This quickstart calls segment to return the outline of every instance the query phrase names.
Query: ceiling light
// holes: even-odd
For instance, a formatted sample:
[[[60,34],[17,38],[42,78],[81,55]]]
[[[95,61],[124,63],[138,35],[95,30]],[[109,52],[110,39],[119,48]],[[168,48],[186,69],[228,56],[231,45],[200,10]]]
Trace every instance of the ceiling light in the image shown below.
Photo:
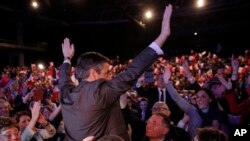
[[[35,0],[34,0],[31,2],[31,6],[35,9],[37,9],[39,6],[38,2]]]
[[[149,10],[145,12],[145,15],[146,19],[151,19],[153,15],[153,13]]]
[[[196,3],[196,7],[200,8],[204,6],[205,4],[205,0],[197,0]]]

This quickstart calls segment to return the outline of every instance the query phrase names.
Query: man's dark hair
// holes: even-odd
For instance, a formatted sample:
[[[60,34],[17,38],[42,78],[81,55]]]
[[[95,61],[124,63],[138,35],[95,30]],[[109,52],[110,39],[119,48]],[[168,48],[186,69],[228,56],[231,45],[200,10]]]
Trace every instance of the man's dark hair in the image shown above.
[[[215,85],[221,85],[222,84],[219,79],[218,77],[214,77],[212,78],[211,78],[205,82],[204,88],[205,87],[207,89],[211,90],[211,88]]]
[[[20,111],[16,113],[13,115],[13,117],[17,122],[18,124],[20,120],[20,117],[25,115],[31,117],[31,114],[29,112],[25,111]]]
[[[9,128],[10,127],[16,127],[18,130],[19,128],[17,124],[17,122],[14,118],[8,117],[0,116],[0,132],[1,132]]]
[[[108,63],[109,63],[109,59],[101,54],[96,52],[88,52],[79,56],[77,62],[76,70],[75,75],[78,81],[81,82],[81,80],[86,79],[89,75],[90,69],[94,69],[98,72],[96,73],[100,73],[102,69],[102,64],[107,62]]]
[[[169,128],[171,124],[170,125],[170,120],[167,115],[166,115],[162,113],[154,113],[153,115],[161,116],[163,118],[162,123],[163,121],[163,126]]]
[[[217,103],[217,102],[214,96],[211,91],[211,87],[210,89],[204,88],[202,88],[198,91],[203,91],[209,96],[210,100],[210,105],[209,103],[211,109],[212,108],[216,108],[218,106]]]
[[[228,141],[228,136],[221,130],[214,128],[210,127],[206,127],[204,128],[197,128],[196,134],[199,141]]]
[[[139,102],[144,101],[148,102],[148,99],[144,97],[140,97],[142,98],[139,100]]]

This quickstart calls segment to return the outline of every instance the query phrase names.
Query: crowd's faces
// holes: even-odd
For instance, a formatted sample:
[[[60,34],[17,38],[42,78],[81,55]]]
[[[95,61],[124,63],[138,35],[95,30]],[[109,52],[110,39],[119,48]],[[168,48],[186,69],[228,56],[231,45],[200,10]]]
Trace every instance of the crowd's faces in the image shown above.
[[[17,127],[13,126],[6,129],[2,129],[4,130],[0,131],[0,141],[21,141],[21,138],[20,133]]]
[[[223,95],[224,91],[225,93],[226,87],[224,85],[220,84],[216,84],[211,86],[211,91],[213,94],[215,98],[216,99],[220,99]]]
[[[19,85],[17,84],[19,83],[14,82],[16,83],[12,84],[9,86],[11,91],[15,91],[18,90]]]
[[[10,108],[10,106],[8,102],[1,99],[0,102],[0,116],[9,116]]]
[[[31,119],[30,118],[28,115],[23,115],[21,116],[20,116],[18,124],[19,127],[21,132],[27,127]]]
[[[210,98],[206,92],[202,90],[201,90],[197,92],[196,97],[196,102],[199,109],[205,109],[209,108],[210,100]]]
[[[160,74],[159,76],[158,74],[157,81],[157,86],[160,88],[165,88],[165,86],[164,79],[162,78],[164,78],[163,75],[164,74]]]
[[[142,111],[146,111],[147,105],[147,101],[140,101],[139,106]]]
[[[146,129],[146,136],[150,138],[159,139],[165,138],[163,137],[169,132],[169,128],[165,126],[164,125],[163,121],[163,117],[162,117],[158,115],[152,115],[147,122]]]
[[[219,75],[223,75],[224,73],[224,68],[220,68],[218,69],[217,70],[217,74]]]
[[[49,115],[50,116],[52,112],[49,110],[47,109],[49,108],[44,108],[42,111],[42,113],[46,119],[49,119]]]

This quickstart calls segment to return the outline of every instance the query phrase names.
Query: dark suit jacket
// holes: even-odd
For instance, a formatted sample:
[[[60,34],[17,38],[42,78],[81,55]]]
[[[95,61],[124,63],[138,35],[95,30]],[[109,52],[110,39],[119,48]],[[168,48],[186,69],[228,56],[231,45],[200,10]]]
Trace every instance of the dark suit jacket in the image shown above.
[[[185,130],[174,125],[171,125],[170,128],[169,133],[165,136],[165,140],[163,141],[191,141],[191,137],[188,132],[185,131]]]
[[[137,56],[124,72],[121,73],[111,80],[107,81],[103,79],[94,81],[92,82],[82,81],[78,86],[74,86],[70,78],[70,73],[71,65],[68,63],[63,63],[60,68],[59,77],[59,86],[61,93],[61,98],[63,119],[65,123],[66,134],[65,141],[80,141],[88,136],[94,135],[98,139],[103,136],[109,134],[115,134],[120,136],[126,140],[124,141],[128,141],[130,140],[127,132],[125,123],[121,111],[118,99],[123,94],[130,89],[139,76],[154,62],[158,55],[156,53],[152,48],[147,47]]]

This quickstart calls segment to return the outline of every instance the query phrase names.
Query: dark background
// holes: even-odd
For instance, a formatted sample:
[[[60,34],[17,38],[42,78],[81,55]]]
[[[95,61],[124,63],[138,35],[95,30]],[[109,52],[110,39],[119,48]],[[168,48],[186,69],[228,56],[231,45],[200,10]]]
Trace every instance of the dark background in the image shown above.
[[[159,33],[162,17],[166,3],[171,2],[174,6],[174,8],[171,26],[171,35],[163,49],[168,56],[172,56],[190,52],[190,50],[200,51],[207,50],[217,53],[222,56],[228,56],[232,54],[243,54],[245,49],[250,49],[249,45],[250,21],[250,4],[249,0],[210,0],[204,8],[198,9],[194,6],[195,0],[92,0],[39,0],[41,6],[37,9],[32,9],[30,5],[31,0],[1,0],[0,5],[0,15],[1,19],[0,26],[0,56],[1,62],[0,67],[8,65],[12,66],[21,65],[29,65],[32,63],[54,61],[57,66],[62,62],[61,44],[65,36],[69,37],[76,47],[76,54],[73,61],[75,65],[77,56],[87,51],[97,51],[111,58],[118,56],[122,60],[126,60],[132,58],[155,39]],[[142,18],[143,12],[146,7],[154,7],[155,16],[152,21],[146,21]],[[20,64],[20,53],[24,58],[24,62]],[[194,36],[194,32],[198,32],[198,36]],[[140,25],[141,20],[146,26]]]

